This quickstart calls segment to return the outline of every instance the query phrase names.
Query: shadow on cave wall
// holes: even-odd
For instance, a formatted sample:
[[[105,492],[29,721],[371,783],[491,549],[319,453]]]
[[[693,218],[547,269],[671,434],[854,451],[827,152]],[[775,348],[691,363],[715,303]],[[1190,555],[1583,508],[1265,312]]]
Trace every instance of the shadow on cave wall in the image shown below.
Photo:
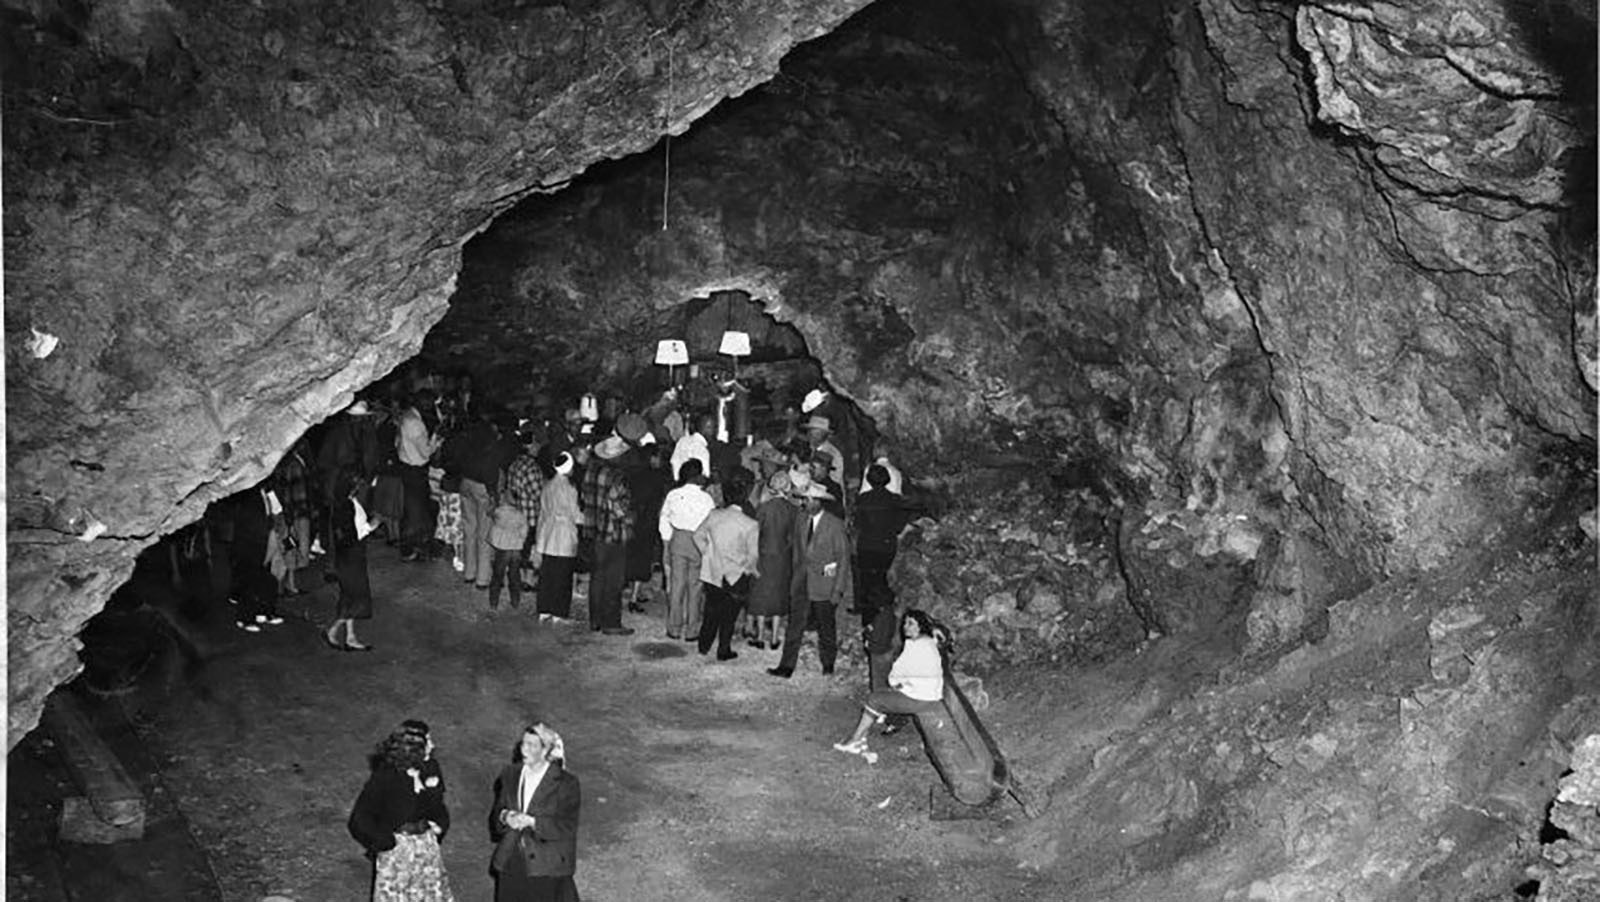
[[[1559,77],[1563,93],[1559,101],[1571,111],[1571,120],[1583,136],[1583,144],[1569,153],[1566,160],[1566,191],[1567,209],[1562,219],[1561,243],[1584,257],[1592,256],[1596,230],[1596,150],[1597,10],[1594,0],[1504,0],[1506,12],[1535,57]]]

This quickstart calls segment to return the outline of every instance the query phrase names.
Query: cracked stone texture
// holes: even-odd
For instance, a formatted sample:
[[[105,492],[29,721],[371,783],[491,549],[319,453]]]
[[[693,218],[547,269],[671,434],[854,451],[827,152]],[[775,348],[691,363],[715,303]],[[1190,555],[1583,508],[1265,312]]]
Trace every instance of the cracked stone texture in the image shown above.
[[[635,152],[768,77],[791,46],[823,32],[861,5],[859,0],[680,5],[369,2],[219,4],[138,0],[89,4],[5,1],[5,203],[10,699],[9,744],[33,726],[44,694],[77,671],[75,632],[130,571],[134,555],[150,541],[198,517],[209,502],[258,481],[299,433],[349,402],[351,393],[413,354],[451,296],[462,244],[520,197],[557,187],[595,161]],[[60,338],[53,355],[35,360],[23,347],[33,328]],[[77,541],[94,522],[104,524],[99,539]]]
[[[1491,540],[1533,482],[1524,476],[1548,440],[1593,447],[1595,332],[1574,327],[1595,306],[1582,233],[1567,241],[1568,208],[1593,203],[1565,181],[1586,121],[1547,47],[1491,3],[1283,6],[1242,2],[1072,4],[1044,1],[875,12],[901,25],[844,34],[831,59],[810,47],[783,76],[675,144],[671,230],[659,230],[656,162],[620,159],[604,179],[579,180],[513,229],[564,242],[521,264],[530,300],[563,299],[575,344],[586,322],[636,338],[665,307],[719,288],[745,289],[802,332],[832,382],[878,419],[924,473],[945,474],[971,464],[1039,467],[1123,510],[1136,537],[1125,555],[1171,605],[1189,560],[1215,561],[1211,608],[1173,610],[1179,620],[1254,611],[1261,644],[1295,643],[1333,597],[1382,574],[1436,563],[1464,545]],[[415,351],[450,299],[464,242],[517,202],[562,188],[587,166],[637,151],[771,77],[789,48],[834,26],[859,3],[670,6],[381,3],[227,6],[128,0],[94,7],[0,0],[7,23],[5,206],[12,743],[34,723],[42,695],[75,670],[73,633],[123,577],[140,547],[265,474],[293,437]],[[32,328],[62,339],[42,361],[23,348]],[[789,105],[743,124],[744,106]],[[1306,571],[1348,575],[1302,586]]]
[[[559,322],[558,342],[520,331],[489,355],[503,371],[590,344],[620,348],[625,367],[590,370],[596,380],[645,369],[665,311],[723,287],[747,291],[802,333],[830,379],[874,417],[915,471],[954,479],[971,466],[1025,467],[1052,477],[1043,494],[1071,519],[1128,521],[1119,551],[1134,608],[1166,629],[1236,617],[1254,649],[1289,647],[1324,630],[1326,606],[1390,572],[1435,565],[1460,546],[1491,540],[1533,485],[1525,473],[1552,435],[1584,445],[1594,439],[1594,398],[1579,366],[1593,344],[1566,324],[1594,302],[1562,241],[1565,170],[1581,139],[1552,71],[1496,10],[1311,8],[1295,18],[1270,5],[1202,3],[1173,10],[1036,3],[978,13],[955,3],[922,6],[917,18],[874,10],[785,61],[781,75],[672,144],[671,229],[659,230],[660,148],[505,223],[466,271],[498,274],[462,291],[440,330],[456,338],[439,363],[486,366],[480,335],[515,309],[529,323]],[[1446,127],[1449,184],[1390,174],[1438,143]],[[972,573],[960,597],[1028,589],[1024,574],[999,587]],[[1389,50],[1328,56],[1321,46],[1356,34]],[[1473,226],[1413,236],[1408,221]],[[1372,38],[1377,19],[1420,36]],[[1480,130],[1481,156],[1461,151],[1462,131]],[[1440,260],[1496,254],[1493,269]],[[1467,112],[1436,115],[1434,90]],[[1005,502],[993,514],[1031,518],[1029,507]],[[1369,136],[1329,111],[1345,110],[1351,123],[1386,123]],[[1526,97],[1503,103],[1510,72]],[[1098,618],[1106,635],[1124,635],[1126,624]],[[991,497],[969,480],[967,498]]]

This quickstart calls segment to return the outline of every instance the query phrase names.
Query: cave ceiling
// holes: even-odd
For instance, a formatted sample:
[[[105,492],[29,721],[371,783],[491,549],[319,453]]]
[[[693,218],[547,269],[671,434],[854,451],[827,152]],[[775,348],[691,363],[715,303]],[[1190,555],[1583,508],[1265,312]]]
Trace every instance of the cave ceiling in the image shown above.
[[[1592,273],[1592,95],[1593,16],[1561,4],[1443,3],[1022,2],[865,5],[859,2],[642,3],[65,3],[0,1],[5,23],[5,205],[11,743],[34,724],[42,696],[76,670],[74,635],[150,542],[199,516],[210,502],[260,480],[292,440],[413,354],[453,366],[474,355],[496,383],[627,378],[686,304],[735,290],[800,335],[824,374],[934,474],[986,459],[1089,465],[1101,500],[1187,530],[1184,548],[1277,573],[1279,536],[1305,536],[1306,554],[1365,578],[1436,562],[1503,527],[1502,512],[1531,490],[1528,463],[1552,445],[1593,449],[1596,370]],[[1326,594],[1291,585],[1301,610],[1279,610],[1253,639],[1291,642]],[[40,332],[60,340],[48,357],[28,350]]]

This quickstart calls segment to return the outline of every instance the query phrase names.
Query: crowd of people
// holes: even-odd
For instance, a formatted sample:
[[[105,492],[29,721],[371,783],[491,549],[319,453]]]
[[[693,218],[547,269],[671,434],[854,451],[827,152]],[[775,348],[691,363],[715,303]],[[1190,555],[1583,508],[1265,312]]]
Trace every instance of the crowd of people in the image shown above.
[[[451,825],[442,768],[434,755],[436,745],[427,723],[410,718],[379,743],[368,760],[369,774],[348,818],[348,829],[373,862],[372,902],[455,902],[439,848]],[[568,771],[564,740],[548,723],[538,719],[524,728],[508,765],[501,770],[493,786],[488,825],[496,902],[579,902],[575,879],[582,790],[578,777]],[[880,687],[868,693],[854,732],[834,749],[876,761],[866,744],[870,728],[893,715],[908,716],[938,711],[943,704],[950,640],[946,629],[921,610],[909,609],[900,619],[903,647]],[[726,612],[707,615],[725,623]],[[712,607],[722,602],[712,595]]]
[[[250,633],[282,623],[277,600],[302,592],[299,573],[321,557],[323,578],[338,585],[335,608],[322,637],[329,648],[354,653],[374,650],[359,634],[377,610],[368,573],[367,545],[380,540],[394,546],[403,567],[449,567],[487,619],[522,610],[525,597],[543,624],[574,625],[574,599],[583,598],[589,629],[605,636],[628,636],[644,625],[722,662],[738,658],[737,643],[777,656],[765,673],[787,679],[797,671],[806,633],[814,630],[819,672],[835,672],[841,614],[858,615],[868,656],[870,692],[857,730],[836,749],[873,758],[865,744],[870,725],[938,705],[942,690],[942,630],[917,611],[899,614],[888,580],[901,533],[918,511],[902,494],[903,478],[883,445],[833,427],[852,412],[819,388],[800,407],[752,430],[748,413],[725,403],[695,407],[670,388],[640,407],[586,396],[572,406],[536,416],[475,397],[469,381],[434,379],[374,388],[294,445],[268,480],[218,506],[202,528],[223,542],[236,625]],[[375,862],[373,899],[442,902],[453,898],[438,849],[451,825],[432,735],[423,721],[406,721],[378,746],[348,826]],[[496,785],[490,824],[497,900],[576,899],[574,848],[580,801],[578,779],[566,771],[563,742],[546,723],[529,725]],[[664,599],[664,610],[652,618],[644,600]]]
[[[375,614],[365,550],[371,533],[393,545],[408,566],[448,565],[480,598],[486,617],[520,609],[529,594],[540,622],[573,624],[574,598],[584,598],[588,627],[605,636],[633,635],[624,615],[646,613],[643,600],[664,597],[661,633],[724,661],[738,657],[736,641],[780,654],[768,672],[779,678],[794,674],[806,632],[816,631],[819,670],[832,673],[839,653],[839,612],[858,614],[877,668],[894,639],[894,605],[887,578],[900,534],[917,510],[901,493],[902,477],[881,443],[836,440],[835,419],[849,417],[844,405],[819,388],[796,410],[757,429],[723,405],[695,409],[679,400],[684,391],[671,387],[637,409],[613,397],[602,406],[592,397],[537,418],[474,397],[469,383],[432,380],[400,390],[373,390],[296,444],[269,479],[226,505],[232,598],[239,628],[253,632],[280,622],[276,600],[302,591],[295,574],[325,554],[323,573],[339,586],[334,616],[323,634],[328,647],[343,651],[371,651],[357,632]]]

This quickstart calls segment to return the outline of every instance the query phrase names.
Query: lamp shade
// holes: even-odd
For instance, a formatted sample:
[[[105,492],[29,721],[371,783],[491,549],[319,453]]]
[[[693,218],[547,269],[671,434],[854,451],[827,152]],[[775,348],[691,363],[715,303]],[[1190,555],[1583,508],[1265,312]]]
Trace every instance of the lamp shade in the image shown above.
[[[736,357],[747,356],[751,355],[751,345],[749,333],[741,331],[729,330],[722,334],[719,353]]]
[[[656,352],[654,362],[659,365],[673,366],[684,365],[690,362],[685,342],[681,340],[659,340]]]

